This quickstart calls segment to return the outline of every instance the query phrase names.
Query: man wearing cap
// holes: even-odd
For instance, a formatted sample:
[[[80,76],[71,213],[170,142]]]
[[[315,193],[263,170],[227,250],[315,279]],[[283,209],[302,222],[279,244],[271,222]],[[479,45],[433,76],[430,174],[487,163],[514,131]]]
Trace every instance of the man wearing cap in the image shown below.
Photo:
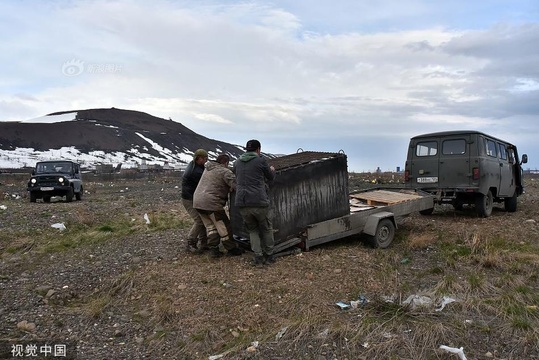
[[[236,176],[236,189],[235,204],[238,208],[248,232],[252,251],[254,252],[255,256],[253,260],[253,265],[271,264],[275,262],[275,258],[273,254],[274,242],[272,223],[270,218],[269,207],[269,197],[268,195],[269,185],[273,180],[275,176],[275,168],[269,166],[265,158],[260,155],[261,149],[261,145],[259,141],[254,139],[248,141],[246,145],[246,152],[239,157],[234,163],[233,170]]]
[[[221,241],[229,256],[240,256],[243,252],[231,238],[232,232],[230,220],[224,208],[228,200],[230,192],[234,190],[236,185],[235,176],[232,171],[228,168],[229,160],[229,155],[222,154],[217,157],[215,161],[208,161],[205,165],[205,170],[194,193],[193,206],[199,213],[202,220],[206,228],[210,253],[210,257],[217,258],[222,256],[219,246]]]
[[[188,234],[187,243],[187,250],[193,253],[199,253],[206,249],[207,249],[207,240],[206,229],[201,219],[199,214],[193,207],[193,197],[202,175],[204,171],[204,166],[208,159],[208,153],[203,149],[197,149],[193,156],[193,160],[188,164],[182,178],[182,188],[181,192],[182,200],[182,204],[194,222]],[[200,245],[198,248],[197,244],[200,239]]]

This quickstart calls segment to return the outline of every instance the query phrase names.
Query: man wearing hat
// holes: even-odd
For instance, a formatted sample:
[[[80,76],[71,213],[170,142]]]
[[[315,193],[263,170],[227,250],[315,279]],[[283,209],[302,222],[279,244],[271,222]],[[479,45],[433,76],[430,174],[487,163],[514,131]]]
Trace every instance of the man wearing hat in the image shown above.
[[[217,157],[215,161],[208,161],[205,165],[205,170],[195,191],[193,201],[193,207],[198,211],[207,231],[207,239],[211,257],[217,258],[223,255],[219,248],[220,242],[227,251],[227,255],[234,256],[240,256],[243,252],[232,239],[232,230],[229,218],[225,210],[225,206],[229,198],[229,193],[233,191],[236,186],[234,173],[228,167],[230,158],[227,154],[222,154]]]
[[[260,155],[261,149],[261,143],[257,140],[253,139],[248,141],[246,145],[246,152],[239,157],[234,164],[233,170],[236,176],[236,189],[235,204],[238,208],[248,232],[252,251],[256,254],[253,260],[253,265],[271,264],[275,262],[275,258],[273,254],[274,242],[272,223],[270,218],[269,207],[269,197],[268,195],[269,185],[273,180],[275,176],[275,169],[267,163],[266,159]]]
[[[182,188],[181,192],[182,200],[182,204],[194,222],[188,234],[187,243],[187,250],[193,253],[199,253],[206,249],[207,249],[207,240],[206,229],[198,212],[193,207],[193,196],[204,171],[204,166],[208,159],[208,154],[206,150],[202,149],[197,149],[193,155],[193,159],[187,166],[182,178]],[[200,242],[200,247],[196,247],[199,240]]]

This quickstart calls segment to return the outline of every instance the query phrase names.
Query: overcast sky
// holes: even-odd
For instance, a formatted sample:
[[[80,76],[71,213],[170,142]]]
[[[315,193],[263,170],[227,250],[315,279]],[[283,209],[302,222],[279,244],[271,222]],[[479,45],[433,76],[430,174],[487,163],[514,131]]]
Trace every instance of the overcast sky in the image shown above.
[[[136,110],[180,122],[199,134],[242,146],[250,138],[260,139],[264,152],[292,154],[299,148],[317,151],[345,151],[351,171],[393,170],[404,165],[409,137],[426,132],[467,129],[483,131],[514,143],[531,158],[526,168],[539,168],[539,0],[455,0],[451,1],[393,0],[186,1],[164,0],[142,1],[115,0],[80,1],[2,0],[0,6],[0,121],[24,120],[59,111],[107,107]]]

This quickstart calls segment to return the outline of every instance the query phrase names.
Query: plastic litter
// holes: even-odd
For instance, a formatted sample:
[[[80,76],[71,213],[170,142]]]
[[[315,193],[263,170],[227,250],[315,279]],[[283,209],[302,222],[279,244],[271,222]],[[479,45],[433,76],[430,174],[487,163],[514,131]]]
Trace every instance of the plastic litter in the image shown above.
[[[463,347],[457,348],[449,347],[441,344],[440,349],[444,350],[448,352],[454,353],[458,355],[460,360],[467,360],[463,350]]]
[[[343,302],[341,301],[337,302],[336,305],[340,307],[342,310],[347,309],[351,307],[351,305]]]
[[[286,332],[288,328],[288,326],[284,326],[284,328],[283,326],[277,334],[276,333],[275,339],[276,341],[283,337],[283,336]]]
[[[3,205],[0,205],[0,210],[7,210],[7,206]]]
[[[325,329],[318,334],[317,333],[317,338],[324,339],[328,336],[329,332],[329,329],[327,328]]]
[[[342,301],[337,302],[336,305],[340,307],[342,310],[351,308],[353,309],[357,309],[359,305],[364,305],[369,302],[368,301],[365,296],[361,295],[358,298],[358,300],[354,300],[349,303],[346,303]]]
[[[56,224],[52,224],[51,227],[54,228],[58,229],[58,230],[62,231],[66,230],[66,228],[64,224],[65,223],[54,223]]]
[[[148,215],[146,212],[143,217],[146,223],[146,224],[150,224],[150,220]]]
[[[456,302],[457,300],[453,298],[444,296],[442,299],[441,303],[439,307],[440,308],[435,309],[435,311],[442,311],[448,303],[449,304],[453,302]]]
[[[415,294],[417,295],[410,295],[407,299],[402,302],[402,305],[407,305],[411,306],[412,309],[414,309],[421,306],[428,306],[432,304],[432,300],[430,297],[426,296],[422,296]]]
[[[252,343],[251,341],[251,346],[250,346],[245,350],[251,353],[257,352],[256,351],[259,345],[259,342],[257,341],[253,341]]]

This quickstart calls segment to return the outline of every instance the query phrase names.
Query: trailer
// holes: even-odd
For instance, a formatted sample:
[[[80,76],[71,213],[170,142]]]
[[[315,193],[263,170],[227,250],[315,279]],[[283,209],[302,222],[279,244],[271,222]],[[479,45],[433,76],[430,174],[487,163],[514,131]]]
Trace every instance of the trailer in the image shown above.
[[[271,185],[269,193],[275,242],[274,253],[281,253],[292,248],[307,251],[314,246],[361,233],[369,235],[370,242],[374,247],[385,248],[390,245],[394,237],[398,219],[413,213],[434,208],[434,196],[413,189],[397,188],[377,188],[349,193],[348,184],[347,158],[344,153],[302,152],[267,160],[277,171],[276,181]],[[232,194],[230,212],[234,238],[245,247],[249,246],[248,233],[245,229],[239,211],[234,205],[234,194]]]
[[[311,247],[339,239],[363,233],[368,235],[369,242],[373,247],[386,248],[390,245],[394,238],[398,219],[405,217],[413,213],[432,208],[434,204],[434,197],[429,194],[407,189],[389,188],[379,188],[361,191],[350,194],[350,214],[309,225],[301,236],[292,241],[301,246],[307,252]],[[281,248],[276,251],[285,250]]]

